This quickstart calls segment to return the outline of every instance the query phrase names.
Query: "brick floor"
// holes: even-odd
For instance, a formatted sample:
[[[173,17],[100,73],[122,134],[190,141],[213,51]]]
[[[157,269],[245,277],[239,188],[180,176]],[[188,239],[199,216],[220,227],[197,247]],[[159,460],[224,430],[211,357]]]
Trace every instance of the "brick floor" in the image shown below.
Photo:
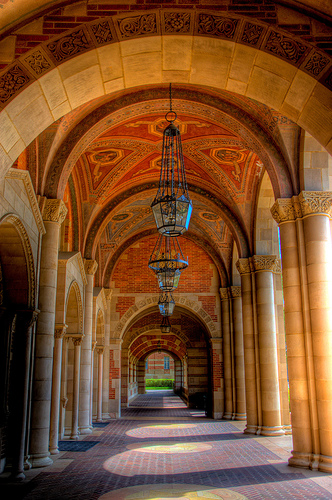
[[[203,412],[186,408],[180,399],[165,391],[158,391],[137,397],[131,407],[123,411],[122,419],[114,420],[104,427],[96,426],[92,434],[81,439],[83,443],[92,442],[96,443],[93,447],[85,446],[86,451],[64,451],[57,455],[53,465],[47,468],[27,471],[27,479],[21,484],[9,484],[4,476],[0,484],[0,499],[54,500],[58,499],[145,500],[187,499],[198,498],[202,500],[219,499],[238,500],[253,499],[257,500],[274,499],[332,499],[332,475],[288,467],[287,460],[290,454],[291,440],[289,436],[269,438],[243,434],[244,423],[240,422],[218,421],[206,418]]]

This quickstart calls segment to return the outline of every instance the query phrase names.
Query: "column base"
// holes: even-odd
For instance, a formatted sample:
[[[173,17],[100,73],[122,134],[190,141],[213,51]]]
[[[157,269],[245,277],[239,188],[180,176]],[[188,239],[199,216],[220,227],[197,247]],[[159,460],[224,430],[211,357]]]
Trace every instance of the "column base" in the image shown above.
[[[40,454],[30,455],[30,459],[29,460],[32,466],[32,468],[36,468],[45,467],[53,464],[53,460],[49,457],[50,453],[49,452],[46,454]]]
[[[291,435],[292,433],[292,426],[290,425],[284,425],[283,428],[286,435]]]
[[[79,433],[83,435],[91,434],[93,431],[91,426],[88,426],[84,427],[80,427],[79,429]]]
[[[110,419],[116,419],[120,418],[121,414],[120,412],[110,412],[109,415]]]
[[[319,459],[318,468],[319,471],[326,472],[330,474],[332,474],[332,458],[331,456],[319,455]]]
[[[228,412],[225,412],[223,416],[223,419],[230,420],[232,419],[232,413]]]
[[[261,428],[260,435],[265,436],[275,436],[286,435],[282,426],[262,426]]]
[[[13,472],[12,474],[11,472],[10,479],[11,481],[20,482],[27,478],[26,477],[23,472]]]
[[[311,460],[311,454],[305,453],[297,452],[293,450],[292,452],[292,456],[288,461],[288,465],[294,467],[305,468],[309,469],[310,468]]]
[[[52,456],[53,455],[59,454],[59,450],[58,447],[53,447],[55,448],[50,448],[50,452]]]
[[[247,420],[247,416],[246,413],[236,413],[235,416],[235,420],[241,421],[245,421]]]
[[[77,434],[71,434],[69,439],[73,440],[77,440],[79,439],[79,435]]]
[[[223,417],[223,413],[221,412],[213,412],[212,417],[214,419],[222,419]]]
[[[256,434],[257,432],[257,426],[255,425],[248,425],[248,423],[245,429],[244,428],[244,433],[252,434]]]

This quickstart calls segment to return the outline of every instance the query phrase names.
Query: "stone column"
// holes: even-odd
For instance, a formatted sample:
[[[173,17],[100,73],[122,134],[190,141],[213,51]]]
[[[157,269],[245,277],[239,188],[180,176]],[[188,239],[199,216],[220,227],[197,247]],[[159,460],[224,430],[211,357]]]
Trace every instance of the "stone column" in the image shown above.
[[[145,361],[141,360],[139,361],[138,362],[138,394],[144,394],[146,393],[145,386]]]
[[[109,400],[109,413],[112,418],[119,418],[121,414],[121,364],[122,354],[121,349],[122,339],[110,339],[110,377]]]
[[[44,222],[46,233],[42,238],[39,285],[39,306],[40,312],[37,325],[37,332],[35,342],[35,353],[34,376],[32,391],[31,425],[30,438],[30,461],[33,467],[43,467],[53,463],[49,456],[49,443],[52,373],[55,315],[58,256],[60,226],[67,214],[67,208],[62,200],[49,200],[41,198],[40,207]]]
[[[221,302],[222,318],[223,346],[224,377],[224,387],[225,397],[224,412],[223,419],[231,419],[233,414],[233,401],[232,378],[232,367],[231,344],[231,330],[230,325],[231,319],[230,315],[229,292],[228,288],[221,288],[220,291]]]
[[[11,430],[11,442],[12,464],[11,477],[15,480],[21,480],[25,479],[24,470],[25,445],[28,409],[28,400],[30,373],[32,326],[36,320],[39,311],[29,310],[22,310],[15,313],[14,328],[13,365],[12,370],[15,375],[13,378],[12,390],[13,392],[12,397],[13,403],[12,405],[15,409],[11,416],[10,426]]]
[[[50,450],[51,454],[58,454],[59,452],[58,446],[59,434],[60,403],[61,379],[62,351],[62,346],[63,338],[66,332],[67,325],[63,324],[55,324],[54,347],[53,363],[52,384],[51,411],[50,434]]]
[[[285,319],[293,435],[293,452],[288,464],[300,467],[306,467],[332,473],[332,358],[331,325],[332,309],[331,299],[332,293],[332,245],[331,236],[332,192],[303,192],[289,200],[277,200],[271,211],[280,228],[285,304]]]
[[[98,384],[97,405],[97,422],[103,422],[102,415],[103,392],[103,365],[104,347],[98,346],[97,345],[98,361]]]
[[[97,342],[93,340],[91,350],[91,367],[90,386],[90,418],[91,426],[94,426],[92,425],[93,417],[93,395],[94,375],[94,353]]]
[[[257,316],[257,325],[259,348],[260,372],[261,400],[262,421],[261,434],[269,436],[278,435],[283,435],[284,431],[281,422],[281,415],[279,385],[278,362],[275,307],[274,292],[274,285],[273,272],[278,260],[275,256],[265,256],[260,255],[252,257],[252,261],[255,272],[256,296]]]
[[[129,368],[128,349],[122,349],[121,354],[121,361],[122,359],[121,368],[121,408],[127,408],[129,403]]]
[[[231,286],[233,322],[234,344],[234,360],[235,390],[236,394],[235,403],[236,401],[235,410],[235,420],[246,420],[245,384],[244,363],[243,331],[242,316],[242,311],[241,286]]]
[[[245,387],[246,403],[247,423],[244,433],[256,434],[260,429],[261,424],[258,417],[261,413],[260,400],[257,385],[259,382],[259,374],[258,341],[255,329],[255,308],[254,293],[253,289],[254,285],[252,278],[250,260],[247,258],[242,258],[235,264],[241,276],[242,307],[243,325],[244,360],[245,368]]]
[[[212,416],[215,419],[222,419],[224,412],[224,380],[223,376],[222,345],[222,338],[211,338],[212,350],[212,393],[213,397]]]
[[[83,337],[72,337],[73,342],[74,346],[74,362],[73,385],[73,390],[72,413],[72,427],[71,432],[70,439],[78,439],[79,435],[78,425],[79,411],[79,406],[80,384],[80,366],[81,348]]]
[[[88,434],[92,432],[92,423],[90,406],[91,404],[91,361],[92,337],[93,303],[93,296],[94,276],[98,266],[97,262],[94,260],[85,260],[84,264],[87,280],[87,284],[85,290],[84,317],[84,335],[81,350],[80,386],[79,407],[79,430],[80,434]]]
[[[60,401],[59,426],[60,440],[64,436],[65,432],[65,414],[68,401],[67,394],[67,377],[68,355],[68,349],[69,337],[65,336],[62,342],[62,349],[61,372],[61,378]]]

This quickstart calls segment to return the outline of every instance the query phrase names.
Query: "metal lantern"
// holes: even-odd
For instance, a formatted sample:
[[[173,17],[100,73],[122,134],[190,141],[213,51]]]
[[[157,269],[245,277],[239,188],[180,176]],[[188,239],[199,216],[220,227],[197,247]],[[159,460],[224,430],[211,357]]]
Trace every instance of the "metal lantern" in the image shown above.
[[[159,310],[161,315],[164,316],[171,316],[173,313],[175,305],[175,302],[170,292],[161,292],[158,303]]]
[[[149,268],[155,272],[157,277],[160,289],[164,291],[171,291],[177,288],[181,273],[188,265],[188,260],[185,260],[179,243],[176,237],[171,238],[163,235],[159,235],[155,246],[149,260]]]
[[[160,326],[161,332],[164,333],[169,333],[171,330],[171,325],[168,316],[163,316],[162,318],[162,322]]]
[[[158,231],[162,234],[173,237],[183,234],[188,228],[192,210],[192,202],[189,196],[184,164],[180,132],[173,122],[177,117],[176,113],[172,111],[171,88],[170,84],[170,110],[164,118],[170,123],[165,129],[163,135],[163,139],[161,169],[158,192],[151,205]]]

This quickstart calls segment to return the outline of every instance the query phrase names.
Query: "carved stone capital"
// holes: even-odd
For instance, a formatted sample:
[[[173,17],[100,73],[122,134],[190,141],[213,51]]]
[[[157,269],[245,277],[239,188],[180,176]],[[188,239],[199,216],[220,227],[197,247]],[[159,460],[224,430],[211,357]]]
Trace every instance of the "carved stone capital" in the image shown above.
[[[236,263],[236,267],[240,275],[246,274],[250,274],[252,270],[251,265],[250,259],[248,258],[240,258]]]
[[[98,263],[94,260],[86,260],[88,259],[84,260],[84,265],[85,271],[87,275],[94,275],[97,270],[98,266]]]
[[[281,261],[274,255],[256,255],[250,258],[254,269],[256,272],[259,271],[268,271],[275,272],[276,265],[276,261]]]
[[[93,341],[91,347],[92,352],[95,350],[97,343],[96,341]]]
[[[113,290],[108,288],[104,288],[104,291],[105,297],[107,300],[111,300],[112,295],[113,291]]]
[[[271,209],[271,214],[275,221],[279,224],[285,222],[294,221],[295,219],[294,209],[292,199],[277,199]]]
[[[71,338],[73,342],[74,346],[80,346],[82,344],[83,340],[83,336],[75,337],[77,336],[72,336]]]
[[[98,354],[100,355],[104,353],[105,347],[103,346],[97,346],[96,349]]]
[[[323,214],[332,217],[332,191],[321,192],[319,191],[303,191],[299,194],[298,198],[303,216],[317,214]]]
[[[54,337],[57,339],[63,339],[64,335],[65,336],[68,325],[64,324],[55,324],[55,332]]]
[[[16,324],[16,328],[18,328],[21,330],[28,330],[38,318],[39,310],[29,309],[25,309],[27,310],[20,310],[16,311],[16,318],[15,320]]]
[[[241,297],[241,286],[232,286],[230,287],[231,289],[231,294],[232,298],[233,298]]]
[[[60,224],[64,221],[68,211],[66,206],[64,202],[59,199],[47,199],[43,196],[40,200],[40,207],[42,215],[44,221],[56,222]]]
[[[228,300],[229,298],[229,289],[227,288],[221,288],[219,289],[220,295],[221,300]]]

